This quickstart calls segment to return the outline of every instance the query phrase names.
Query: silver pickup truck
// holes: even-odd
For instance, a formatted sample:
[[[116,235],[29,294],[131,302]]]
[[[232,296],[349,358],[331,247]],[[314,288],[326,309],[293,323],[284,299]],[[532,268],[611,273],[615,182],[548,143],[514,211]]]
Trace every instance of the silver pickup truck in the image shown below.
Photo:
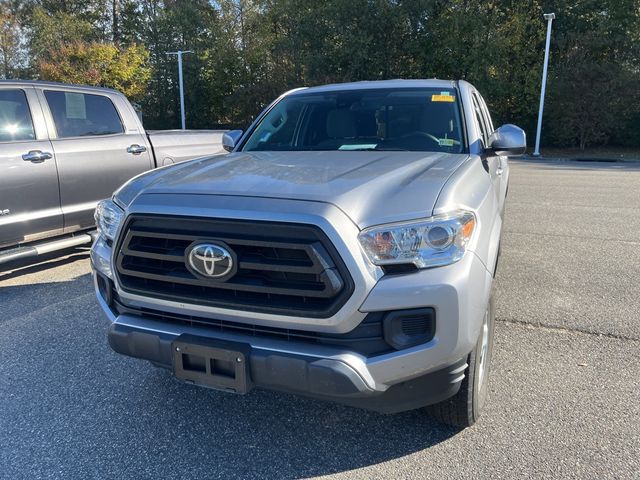
[[[155,168],[221,151],[221,131],[174,131],[146,132],[134,109],[123,94],[109,89],[75,86],[44,82],[0,81],[0,266],[10,261],[59,249],[91,242],[92,236],[83,232],[95,229],[93,215],[97,202],[110,196],[117,187],[137,174]]]
[[[503,214],[509,176],[507,155],[524,153],[525,132],[510,124],[495,130],[485,102],[475,88],[465,81],[396,80],[333,85],[295,90],[282,95],[259,116],[245,134],[236,130],[225,135],[222,144],[233,153],[188,162],[135,178],[97,207],[99,234],[91,254],[97,298],[110,322],[108,340],[115,352],[143,359],[172,370],[177,379],[212,388],[244,394],[255,387],[292,392],[385,412],[396,412],[425,406],[439,420],[462,427],[474,424],[485,404],[494,327],[492,284],[499,256]]]

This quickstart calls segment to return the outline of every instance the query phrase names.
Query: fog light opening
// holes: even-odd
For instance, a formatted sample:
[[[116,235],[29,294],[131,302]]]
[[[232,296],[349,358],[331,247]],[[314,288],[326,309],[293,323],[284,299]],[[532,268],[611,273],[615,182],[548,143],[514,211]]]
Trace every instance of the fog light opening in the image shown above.
[[[387,343],[398,350],[407,348],[428,342],[433,339],[435,332],[435,310],[430,307],[425,308],[404,310],[389,312],[385,317],[383,321],[385,339]]]

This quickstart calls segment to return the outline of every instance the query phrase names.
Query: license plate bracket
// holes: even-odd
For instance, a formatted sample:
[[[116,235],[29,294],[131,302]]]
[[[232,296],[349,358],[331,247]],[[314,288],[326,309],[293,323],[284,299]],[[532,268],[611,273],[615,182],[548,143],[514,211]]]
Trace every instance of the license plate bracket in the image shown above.
[[[249,362],[251,347],[247,344],[210,339],[187,334],[182,334],[172,342],[172,359],[174,376],[179,380],[214,389],[240,394],[244,394],[251,390],[252,386],[249,368]]]

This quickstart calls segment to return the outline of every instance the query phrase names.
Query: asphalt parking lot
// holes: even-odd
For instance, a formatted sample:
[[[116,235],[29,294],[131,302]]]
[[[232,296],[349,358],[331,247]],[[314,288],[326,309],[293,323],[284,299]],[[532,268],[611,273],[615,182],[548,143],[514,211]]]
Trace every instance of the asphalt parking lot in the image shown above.
[[[179,384],[170,375],[143,362],[115,355],[106,344],[106,323],[98,309],[91,287],[87,250],[78,249],[35,265],[0,273],[0,477],[15,479],[52,478],[358,478],[640,478],[640,274],[640,164],[513,161],[501,263],[496,288],[497,334],[488,408],[477,425],[461,432],[435,423],[419,410],[392,417],[262,390],[240,397]]]

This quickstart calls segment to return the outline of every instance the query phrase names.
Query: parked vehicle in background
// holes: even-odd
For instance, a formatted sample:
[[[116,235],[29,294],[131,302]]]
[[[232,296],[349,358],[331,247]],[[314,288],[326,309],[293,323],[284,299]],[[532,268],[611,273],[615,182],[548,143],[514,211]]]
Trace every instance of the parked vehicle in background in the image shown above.
[[[0,265],[9,261],[72,246],[91,242],[91,235],[82,233],[95,229],[94,210],[99,200],[110,197],[115,188],[144,171],[221,151],[221,131],[145,131],[133,107],[123,94],[110,89],[67,85],[47,82],[0,81]]]
[[[182,381],[243,394],[255,386],[297,393],[390,413],[427,406],[439,420],[462,427],[474,424],[486,402],[494,323],[492,284],[497,265],[509,171],[507,155],[525,152],[525,132],[510,124],[495,130],[484,100],[473,86],[464,81],[398,80],[333,85],[290,91],[267,108],[245,135],[238,131],[225,133],[224,144],[231,154],[206,158],[143,175],[126,184],[97,208],[99,235],[91,254],[98,300],[110,320],[109,343],[116,352],[143,359],[171,370]]]

